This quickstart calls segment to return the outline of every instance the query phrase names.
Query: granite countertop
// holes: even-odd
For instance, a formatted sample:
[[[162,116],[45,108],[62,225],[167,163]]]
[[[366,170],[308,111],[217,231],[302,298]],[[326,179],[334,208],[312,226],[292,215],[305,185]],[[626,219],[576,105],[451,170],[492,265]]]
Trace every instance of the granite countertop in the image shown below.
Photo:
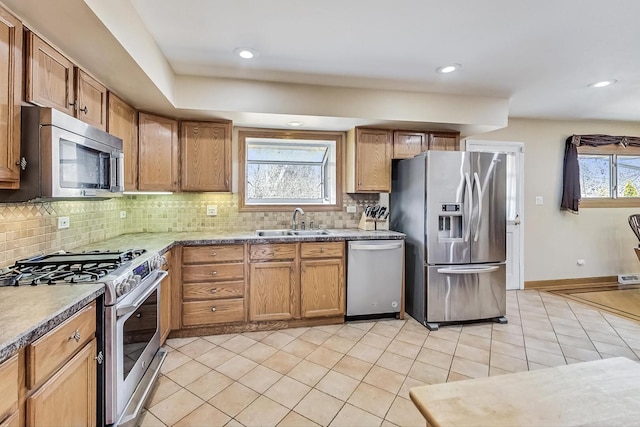
[[[31,343],[78,311],[83,307],[104,293],[104,286],[100,284],[77,284],[75,285],[34,286],[4,287],[0,288],[0,363],[12,356],[19,349]]]
[[[20,348],[29,344],[62,322],[105,291],[102,284],[79,284],[73,285],[0,287],[0,363],[10,357]],[[146,249],[146,253],[132,261],[131,268],[158,254],[162,254],[175,246],[182,245],[186,246],[243,243],[283,243],[363,240],[405,239],[405,234],[392,231],[365,231],[357,229],[329,229],[327,235],[263,237],[257,235],[255,231],[245,232],[216,233],[212,231],[164,233],[138,233],[121,235],[114,238],[73,249],[77,252],[96,249],[109,250]]]

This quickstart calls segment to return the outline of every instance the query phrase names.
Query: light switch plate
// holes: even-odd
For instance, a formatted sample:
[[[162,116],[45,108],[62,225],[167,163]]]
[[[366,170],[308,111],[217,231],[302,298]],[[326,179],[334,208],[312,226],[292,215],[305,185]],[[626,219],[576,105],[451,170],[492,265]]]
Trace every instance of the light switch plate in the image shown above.
[[[58,217],[58,229],[68,229],[70,225],[70,218],[68,217]]]
[[[538,205],[543,205],[543,196],[536,196],[535,200],[535,204]]]
[[[357,209],[356,206],[347,206],[346,208],[346,212],[349,213],[356,213]]]
[[[217,205],[207,205],[206,215],[209,216],[217,216],[217,209],[218,209]]]

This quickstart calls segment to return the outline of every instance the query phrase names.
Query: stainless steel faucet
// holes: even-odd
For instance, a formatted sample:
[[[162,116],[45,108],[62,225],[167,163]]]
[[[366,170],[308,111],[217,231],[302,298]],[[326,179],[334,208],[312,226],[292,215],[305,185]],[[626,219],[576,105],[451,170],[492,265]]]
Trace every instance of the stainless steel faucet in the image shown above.
[[[297,219],[297,214],[299,213],[304,216],[304,212],[300,207],[296,207],[293,213],[292,222],[292,228],[293,230],[297,230],[298,226]]]

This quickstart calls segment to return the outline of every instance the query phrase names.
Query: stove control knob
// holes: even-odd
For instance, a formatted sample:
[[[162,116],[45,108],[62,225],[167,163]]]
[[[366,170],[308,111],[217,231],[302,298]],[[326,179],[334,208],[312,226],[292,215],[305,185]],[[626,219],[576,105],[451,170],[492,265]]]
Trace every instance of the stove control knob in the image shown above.
[[[116,295],[119,297],[126,294],[127,293],[131,290],[131,287],[127,280],[124,280],[117,285],[116,286]]]
[[[162,267],[167,261],[165,257],[157,255],[158,256],[153,257],[150,262],[150,266],[151,270],[154,270],[162,268]]]

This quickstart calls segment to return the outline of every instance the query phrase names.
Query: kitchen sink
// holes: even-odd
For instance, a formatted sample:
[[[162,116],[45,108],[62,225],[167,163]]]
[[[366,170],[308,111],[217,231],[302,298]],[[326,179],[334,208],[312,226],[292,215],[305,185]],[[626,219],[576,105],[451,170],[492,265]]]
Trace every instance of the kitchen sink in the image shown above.
[[[288,233],[292,230],[257,230],[256,234],[259,236],[266,237],[279,237],[292,235]]]
[[[329,234],[326,230],[322,229],[319,229],[315,230],[290,230],[289,233],[290,235],[301,236],[310,236],[325,235]]]
[[[257,230],[256,233],[258,236],[265,237],[274,237],[297,236],[314,236],[325,235],[329,234],[326,230],[322,229],[318,229],[314,230]]]

